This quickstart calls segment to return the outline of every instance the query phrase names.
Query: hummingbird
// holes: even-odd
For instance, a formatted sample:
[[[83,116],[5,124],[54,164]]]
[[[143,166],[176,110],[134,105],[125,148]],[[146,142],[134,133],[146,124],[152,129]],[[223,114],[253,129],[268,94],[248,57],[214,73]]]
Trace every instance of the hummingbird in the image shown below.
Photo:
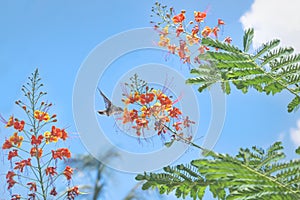
[[[110,116],[115,114],[119,114],[123,112],[123,109],[120,107],[118,107],[112,104],[112,102],[104,95],[102,91],[98,88],[98,89],[100,93],[103,98],[105,105],[106,110],[105,108],[105,110],[101,110],[97,111],[100,115],[105,115]]]

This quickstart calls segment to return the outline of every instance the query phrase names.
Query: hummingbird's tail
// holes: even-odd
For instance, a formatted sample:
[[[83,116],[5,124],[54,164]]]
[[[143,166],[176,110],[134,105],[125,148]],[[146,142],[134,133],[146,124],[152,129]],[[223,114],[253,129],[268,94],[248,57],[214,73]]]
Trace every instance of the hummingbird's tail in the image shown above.
[[[101,115],[108,115],[106,110],[100,110],[98,111],[97,112]]]

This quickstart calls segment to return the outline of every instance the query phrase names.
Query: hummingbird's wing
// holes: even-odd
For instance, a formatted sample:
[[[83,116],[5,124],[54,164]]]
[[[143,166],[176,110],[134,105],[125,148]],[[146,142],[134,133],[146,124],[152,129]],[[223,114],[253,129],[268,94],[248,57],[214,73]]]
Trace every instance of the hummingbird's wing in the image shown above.
[[[98,89],[100,93],[103,98],[105,105],[106,109],[110,108],[112,104],[110,100],[104,95],[102,91],[98,88]]]

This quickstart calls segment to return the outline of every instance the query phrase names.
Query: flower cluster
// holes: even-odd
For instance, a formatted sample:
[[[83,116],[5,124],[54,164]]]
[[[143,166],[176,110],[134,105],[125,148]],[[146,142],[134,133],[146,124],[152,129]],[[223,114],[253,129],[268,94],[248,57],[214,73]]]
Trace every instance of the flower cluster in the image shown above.
[[[68,187],[62,194],[68,199],[74,199],[79,193],[78,186],[71,187],[71,182],[73,170],[70,166],[66,166],[62,172],[57,171],[57,159],[64,160],[71,158],[71,151],[67,148],[58,148],[50,144],[61,140],[65,141],[68,137],[68,134],[65,130],[49,124],[57,123],[56,115],[50,115],[48,112],[52,105],[51,103],[46,103],[40,100],[46,93],[37,91],[43,85],[39,83],[40,80],[37,69],[29,79],[30,81],[27,85],[22,87],[22,90],[29,101],[28,105],[22,101],[16,101],[16,104],[22,108],[25,112],[28,120],[20,120],[12,115],[7,121],[1,115],[1,120],[5,123],[5,127],[13,129],[13,133],[9,138],[5,140],[2,146],[2,150],[7,150],[8,154],[7,158],[10,163],[10,169],[6,175],[7,189],[10,191],[11,199],[28,199],[32,200],[37,199],[47,199],[58,194],[55,184],[58,180],[63,179],[67,182]],[[12,190],[16,191],[19,185],[27,189],[26,193],[13,194]],[[51,129],[48,128],[50,125]]]
[[[199,55],[203,54],[210,49],[206,46],[201,44],[202,38],[213,37],[218,41],[220,29],[226,24],[222,19],[218,19],[216,25],[212,27],[204,25],[207,15],[207,11],[194,11],[194,18],[188,22],[186,19],[186,10],[181,10],[180,14],[175,14],[174,8],[167,8],[167,6],[164,6],[157,2],[156,2],[154,7],[152,9],[153,14],[152,17],[157,16],[159,17],[159,22],[150,21],[154,24],[154,28],[158,31],[160,38],[158,42],[158,46],[165,48],[172,54],[178,55],[180,59],[185,63],[191,63],[191,55],[195,63],[200,63]],[[223,41],[229,43],[232,41],[230,37],[226,37]],[[197,48],[196,52],[193,52],[191,49],[196,46]],[[216,51],[219,49],[215,49]]]
[[[121,100],[124,102],[125,106],[121,119],[123,124],[130,124],[135,131],[137,136],[144,135],[144,130],[151,130],[155,131],[158,135],[163,137],[167,133],[171,133],[172,139],[180,137],[181,139],[190,141],[192,139],[190,134],[188,134],[191,124],[196,123],[190,120],[189,121],[189,117],[184,117],[182,111],[176,105],[179,101],[179,99],[173,100],[173,97],[166,94],[166,89],[156,89],[152,88],[150,89],[148,84],[144,81],[139,79],[136,74],[131,78],[132,84],[125,84],[124,93],[124,98]]]

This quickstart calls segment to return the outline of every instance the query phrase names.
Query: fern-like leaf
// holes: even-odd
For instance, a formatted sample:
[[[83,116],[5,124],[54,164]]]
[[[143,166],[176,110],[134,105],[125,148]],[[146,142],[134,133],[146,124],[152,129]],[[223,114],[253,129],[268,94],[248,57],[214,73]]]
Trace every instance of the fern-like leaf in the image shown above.
[[[247,52],[248,52],[252,43],[254,35],[254,29],[252,28],[245,30],[245,33],[243,39],[243,43],[244,51]]]
[[[265,200],[274,199],[300,199],[300,160],[283,161],[284,155],[281,142],[276,142],[266,150],[256,147],[252,147],[252,149],[240,149],[239,153],[234,157],[226,154],[220,154],[210,151],[205,158],[192,161],[190,165],[179,165],[175,167],[168,166],[164,168],[164,173],[152,174],[154,173],[139,175],[135,178],[140,181],[146,181],[143,187],[144,189],[157,188],[163,193],[169,193],[175,190],[175,195],[179,198],[184,198],[189,195],[194,199],[202,199],[206,188],[213,194],[214,198],[221,199],[230,199],[234,200],[241,199],[261,199]],[[300,148],[295,151],[300,154]]]

